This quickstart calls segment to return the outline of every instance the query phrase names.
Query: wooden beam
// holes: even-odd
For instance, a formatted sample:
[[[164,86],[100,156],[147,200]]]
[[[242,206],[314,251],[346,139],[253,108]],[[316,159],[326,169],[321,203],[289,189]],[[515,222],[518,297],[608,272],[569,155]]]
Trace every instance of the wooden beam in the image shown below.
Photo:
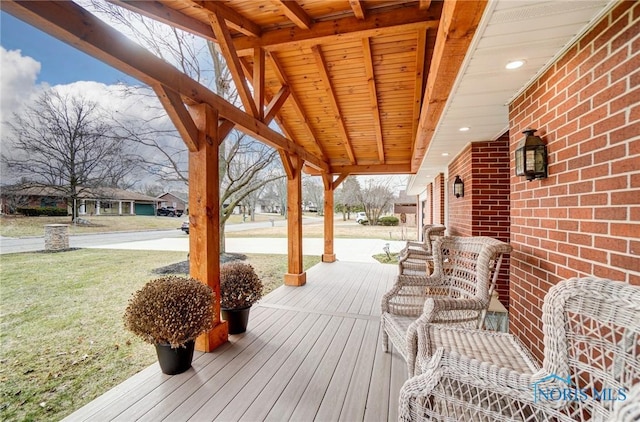
[[[419,8],[422,10],[428,10],[432,3],[432,0],[420,0],[419,3]]]
[[[378,153],[378,157],[380,164],[385,164],[385,159],[381,121],[376,88],[375,77],[373,66],[373,60],[369,38],[364,38],[362,41],[364,58],[363,57],[369,90],[372,115],[374,122],[374,128],[376,140],[376,145]]]
[[[296,1],[286,0],[278,0],[283,12],[287,18],[291,20],[294,24],[300,28],[306,29],[310,29],[314,22],[314,21],[304,10]]]
[[[471,1],[463,0],[449,0],[444,3],[441,24],[438,28],[433,56],[431,62],[416,136],[416,140],[411,159],[411,169],[413,173],[417,172],[428,148],[445,105],[479,22],[484,12],[487,2],[486,0]],[[432,4],[430,9],[436,5]]]
[[[348,173],[342,173],[333,181],[332,186],[334,190],[338,188],[339,186],[349,175]]]
[[[414,90],[413,108],[412,129],[411,133],[413,137],[412,152],[414,148],[417,130],[420,117],[420,113],[422,102],[424,78],[426,47],[427,31],[417,31],[416,67]]]
[[[220,123],[218,128],[219,138],[219,143],[221,143],[227,137],[231,130],[235,127],[235,123],[229,120],[224,120],[224,121]]]
[[[213,13],[208,16],[219,45],[235,84],[239,96],[246,110],[253,116],[261,120],[259,117],[260,114],[257,109],[246,79],[243,73],[240,61],[233,45],[230,33],[224,19],[216,13]]]
[[[199,132],[192,118],[184,104],[179,94],[172,90],[162,85],[155,85],[153,88],[160,101],[171,120],[180,134],[189,151],[193,152],[199,150]]]
[[[288,179],[290,179],[294,178],[294,166],[291,160],[289,155],[285,152],[281,150],[278,150],[282,162],[283,168]]]
[[[340,174],[345,173],[354,175],[363,174],[410,174],[412,173],[410,164],[377,164],[372,165],[339,165],[331,166],[330,173],[338,173]]]
[[[249,19],[238,13],[234,10],[224,5],[224,3],[219,1],[194,1],[193,3],[210,12],[210,15],[218,15],[227,22],[228,26],[248,36],[257,37],[261,36],[262,31],[261,27]]]
[[[266,109],[264,118],[264,122],[268,124],[275,117],[291,94],[291,91],[288,85],[283,85],[278,92],[271,100]]]
[[[253,96],[258,115],[256,117],[260,120],[264,120],[265,87],[265,51],[258,47],[254,52],[253,81]]]
[[[365,10],[364,6],[363,1],[359,0],[349,0],[349,3],[353,12],[355,17],[360,20],[364,20],[365,18]]]
[[[334,207],[334,197],[333,176],[324,172],[322,176],[324,188],[324,228],[323,232],[324,240],[324,250],[322,256],[322,262],[332,263],[336,261],[336,256],[334,252],[334,216],[335,212]]]
[[[207,103],[219,111],[220,116],[233,122],[244,132],[275,148],[282,149],[299,156],[304,160],[326,171],[330,169],[327,162],[306,151],[301,147],[246,113],[230,104],[222,98],[179,71],[174,67],[152,54],[88,12],[74,2],[62,1],[29,1],[19,2],[11,0],[3,0],[1,9],[26,22],[135,78],[151,86],[161,84],[171,89],[196,103]]]
[[[239,37],[234,39],[236,50],[240,56],[252,54],[253,48],[261,47],[271,51],[282,49],[301,48],[340,40],[349,41],[363,38],[401,33],[414,30],[438,27],[442,2],[436,2],[427,10],[420,10],[417,6],[398,9],[384,13],[368,13],[364,21],[354,16],[332,20],[316,22],[311,29],[307,30],[298,28],[284,28],[264,31],[260,37]]]
[[[190,107],[189,111],[199,132],[198,150],[189,152],[189,220],[191,228],[189,239],[190,252],[189,256],[190,266],[190,276],[210,286],[214,292],[214,329],[198,337],[196,341],[196,348],[201,351],[210,352],[228,340],[228,325],[220,320],[220,239],[218,144],[217,134],[218,124],[218,113],[208,105],[204,104]]]
[[[292,101],[291,103],[309,137],[317,147],[323,162],[328,162],[327,155],[310,125],[300,101],[295,93],[291,92],[290,96]],[[286,74],[283,69],[275,53],[272,52],[267,55],[272,65],[274,71],[282,86],[283,85],[290,85]]]
[[[315,59],[320,76],[325,86],[325,90],[334,113],[334,116],[338,130],[342,138],[348,158],[352,164],[356,164],[356,159],[344,122],[340,108],[337,102],[336,97],[327,68],[325,60],[321,50],[320,46],[312,46],[311,50]]]
[[[203,37],[203,38],[214,41],[216,40],[211,26],[168,7],[157,1],[139,0],[108,0],[109,2],[142,15],[163,23]]]
[[[299,286],[306,284],[306,274],[303,267],[302,234],[302,171],[303,161],[298,156],[289,156],[293,171],[292,177],[287,177],[287,216],[288,238],[288,271],[284,277],[284,285]]]

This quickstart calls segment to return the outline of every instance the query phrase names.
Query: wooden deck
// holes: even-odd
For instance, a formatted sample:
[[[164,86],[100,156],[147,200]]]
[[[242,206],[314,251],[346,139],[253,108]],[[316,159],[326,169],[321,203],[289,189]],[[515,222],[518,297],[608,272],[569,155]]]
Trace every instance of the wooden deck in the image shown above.
[[[72,414],[65,420],[74,421],[84,420],[207,421],[312,421],[373,421],[396,420],[398,393],[407,376],[406,365],[398,353],[383,353],[380,346],[380,297],[391,287],[398,267],[389,265],[347,262],[320,263],[307,272],[307,285],[300,287],[279,287],[252,309],[248,332],[241,335],[230,336],[230,341],[210,354],[196,353],[192,368],[184,374],[172,376],[162,374],[157,364],[152,365]]]

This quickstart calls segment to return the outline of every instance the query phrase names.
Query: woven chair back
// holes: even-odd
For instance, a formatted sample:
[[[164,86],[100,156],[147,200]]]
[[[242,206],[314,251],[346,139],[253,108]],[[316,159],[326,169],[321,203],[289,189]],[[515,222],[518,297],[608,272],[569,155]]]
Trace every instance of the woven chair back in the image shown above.
[[[423,228],[423,240],[424,248],[429,254],[433,254],[433,242],[440,237],[444,236],[445,230],[446,232],[446,227],[442,225],[425,225]]]
[[[640,287],[618,282],[593,278],[570,279],[551,288],[545,299],[543,307],[543,325],[545,344],[545,357],[543,365],[548,372],[564,379],[570,375],[573,389],[581,400],[572,401],[568,410],[573,420],[604,420],[617,400],[624,400],[632,385],[640,383]]]

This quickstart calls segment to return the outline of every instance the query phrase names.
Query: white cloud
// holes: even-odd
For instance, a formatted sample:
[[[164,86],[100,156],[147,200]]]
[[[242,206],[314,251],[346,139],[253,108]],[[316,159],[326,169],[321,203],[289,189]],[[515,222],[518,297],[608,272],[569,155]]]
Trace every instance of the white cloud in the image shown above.
[[[14,112],[19,112],[23,105],[30,100],[39,89],[36,83],[37,76],[41,69],[41,64],[32,58],[27,56],[23,56],[20,50],[7,50],[0,45],[0,67],[1,71],[0,78],[0,121],[4,122],[9,119]]]

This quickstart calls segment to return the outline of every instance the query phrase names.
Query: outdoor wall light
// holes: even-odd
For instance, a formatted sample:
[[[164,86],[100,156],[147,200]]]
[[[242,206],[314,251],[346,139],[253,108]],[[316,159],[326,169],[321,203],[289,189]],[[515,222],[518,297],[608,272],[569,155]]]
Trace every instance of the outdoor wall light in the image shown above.
[[[453,193],[456,198],[464,197],[464,184],[462,180],[459,175],[457,175],[454,182],[453,187]]]
[[[529,182],[534,179],[540,179],[547,178],[547,148],[543,140],[538,136],[533,135],[538,130],[532,129],[528,129],[523,132],[525,139],[519,143],[515,151],[515,164],[517,176],[525,176]]]

